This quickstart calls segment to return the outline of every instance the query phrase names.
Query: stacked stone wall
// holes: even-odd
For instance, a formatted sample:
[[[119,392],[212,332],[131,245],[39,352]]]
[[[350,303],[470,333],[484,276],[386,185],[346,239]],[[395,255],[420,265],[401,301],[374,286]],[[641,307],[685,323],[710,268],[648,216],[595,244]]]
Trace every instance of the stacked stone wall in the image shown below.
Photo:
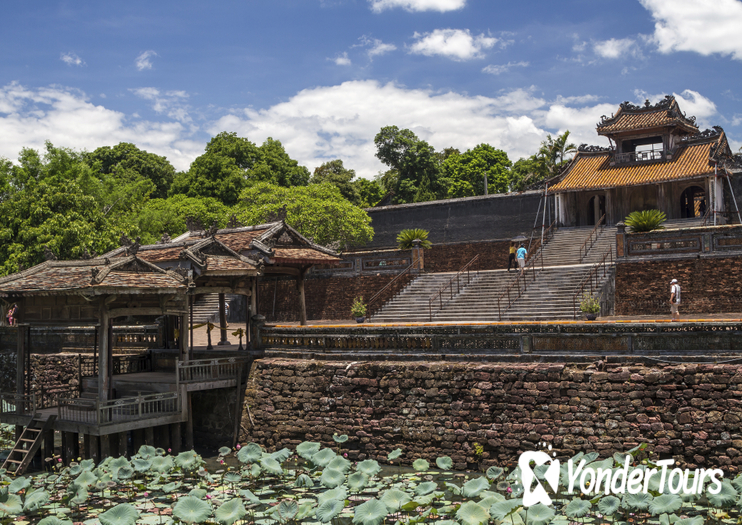
[[[616,271],[616,296],[615,311],[616,315],[669,315],[670,280],[676,277],[681,285],[681,315],[738,312],[742,311],[742,268],[739,258],[715,258],[673,259],[618,263]]]
[[[255,362],[246,398],[253,420],[243,413],[243,440],[253,440],[275,450],[311,439],[336,448],[332,434],[347,434],[350,440],[341,446],[353,461],[368,458],[384,460],[391,450],[403,448],[403,464],[422,456],[430,461],[443,454],[453,458],[456,469],[483,468],[493,464],[512,466],[522,451],[536,449],[541,441],[551,444],[559,456],[565,458],[579,452],[598,451],[602,458],[646,442],[652,458],[673,458],[682,466],[720,466],[729,472],[738,472],[742,463],[742,365],[607,365],[602,362],[587,366],[559,364],[348,362],[289,359],[264,359]]]

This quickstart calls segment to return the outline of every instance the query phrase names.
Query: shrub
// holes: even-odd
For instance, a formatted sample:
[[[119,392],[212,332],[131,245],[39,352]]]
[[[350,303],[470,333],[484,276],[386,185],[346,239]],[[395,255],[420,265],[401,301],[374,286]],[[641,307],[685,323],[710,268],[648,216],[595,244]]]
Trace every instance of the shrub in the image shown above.
[[[591,295],[586,291],[583,295],[580,305],[580,310],[585,313],[596,314],[600,312],[600,303],[598,298]]]
[[[351,307],[351,315],[354,317],[365,317],[367,310],[367,305],[363,301],[363,296],[359,297],[356,297]]]
[[[428,239],[429,231],[417,228],[415,229],[407,229],[403,230],[398,234],[397,239],[399,249],[410,249],[414,246],[413,242],[419,239],[421,242],[420,246],[423,248],[428,249],[432,247],[432,243],[426,239]]]
[[[633,233],[641,232],[646,232],[665,228],[661,224],[666,221],[666,214],[656,209],[640,211],[635,211],[629,214],[624,221]]]

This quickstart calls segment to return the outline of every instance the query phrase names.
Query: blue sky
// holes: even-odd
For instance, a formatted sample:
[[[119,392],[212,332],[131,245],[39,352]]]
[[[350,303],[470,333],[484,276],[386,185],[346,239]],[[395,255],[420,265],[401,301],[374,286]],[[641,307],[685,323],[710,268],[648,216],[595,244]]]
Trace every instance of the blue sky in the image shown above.
[[[438,149],[454,147],[464,150],[483,142],[505,150],[512,160],[534,153],[545,136],[570,129],[576,143],[605,144],[593,131],[601,115],[610,115],[624,99],[639,103],[675,93],[687,114],[697,116],[700,126],[722,125],[736,149],[742,145],[742,31],[742,3],[738,0],[577,0],[560,2],[479,0],[250,0],[211,2],[132,0],[126,2],[56,1],[5,3],[0,81],[0,155],[14,160],[22,147],[41,148],[47,139],[56,145],[88,150],[125,141],[167,157],[179,169],[186,169],[213,134],[231,130],[259,144],[270,136],[283,142],[289,154],[312,170],[324,161],[337,158],[367,178],[384,168],[374,157],[373,137],[383,125],[395,125],[411,129]]]

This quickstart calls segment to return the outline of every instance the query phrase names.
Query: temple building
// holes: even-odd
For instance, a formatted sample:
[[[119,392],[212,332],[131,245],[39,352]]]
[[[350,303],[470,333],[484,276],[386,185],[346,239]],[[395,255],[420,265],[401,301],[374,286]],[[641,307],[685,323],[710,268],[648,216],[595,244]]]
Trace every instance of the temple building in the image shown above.
[[[647,100],[643,107],[624,102],[612,117],[603,116],[597,127],[598,134],[608,138],[611,147],[581,145],[572,161],[548,191],[556,196],[557,222],[563,226],[594,226],[604,217],[605,224],[617,224],[633,211],[660,209],[669,219],[700,218],[707,214],[711,223],[725,223],[738,218],[731,180],[734,173],[735,159],[723,129],[719,127],[700,132],[694,118],[684,114],[673,96],[667,96],[654,106]]]

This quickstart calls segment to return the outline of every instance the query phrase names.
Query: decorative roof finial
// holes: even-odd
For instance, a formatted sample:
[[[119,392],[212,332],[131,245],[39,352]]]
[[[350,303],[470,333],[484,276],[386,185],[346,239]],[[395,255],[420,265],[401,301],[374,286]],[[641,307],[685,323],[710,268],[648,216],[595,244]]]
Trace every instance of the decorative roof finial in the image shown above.
[[[214,220],[213,224],[211,226],[206,233],[208,237],[215,237],[219,229],[217,220]]]
[[[159,244],[167,244],[172,242],[172,240],[167,232],[166,232],[162,234],[161,239],[156,243]]]
[[[131,246],[133,243],[129,237],[124,233],[123,232],[119,240],[120,244],[120,246],[125,247]]]
[[[57,259],[56,255],[53,252],[49,247],[48,245],[45,245],[44,250],[45,261],[56,261]]]

